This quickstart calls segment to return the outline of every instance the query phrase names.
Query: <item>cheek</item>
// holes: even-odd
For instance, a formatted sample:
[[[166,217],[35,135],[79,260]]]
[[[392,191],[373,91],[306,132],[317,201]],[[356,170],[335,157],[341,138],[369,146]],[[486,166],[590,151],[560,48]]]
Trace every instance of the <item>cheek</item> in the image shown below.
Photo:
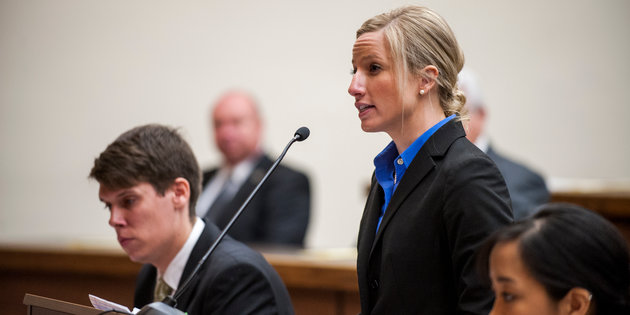
[[[386,105],[389,107],[393,106],[398,103],[398,95],[396,87],[388,82],[375,82],[371,87],[371,95],[375,102],[376,103],[380,103],[380,105]]]
[[[142,219],[143,222],[138,222],[151,229],[157,228],[159,229],[169,225],[170,222],[172,222],[173,216],[172,205],[168,198],[170,196],[170,192],[166,191],[165,197],[157,199],[151,205],[147,205],[145,209],[145,214]]]
[[[558,307],[558,303],[554,302],[544,291],[542,292],[537,291],[536,295],[532,296],[528,303],[529,309],[533,314],[542,315],[551,315],[560,314]]]
[[[553,303],[541,296],[521,295],[515,301],[507,302],[495,301],[491,315],[525,315],[529,314],[542,315],[555,315],[559,314]]]

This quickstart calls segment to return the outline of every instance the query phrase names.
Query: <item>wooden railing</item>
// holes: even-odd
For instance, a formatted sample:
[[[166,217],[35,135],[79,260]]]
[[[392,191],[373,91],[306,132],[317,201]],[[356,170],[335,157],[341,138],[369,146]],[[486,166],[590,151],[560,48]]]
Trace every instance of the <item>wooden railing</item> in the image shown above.
[[[84,305],[89,305],[88,294],[92,294],[132,307],[136,275],[141,266],[130,261],[121,249],[109,249],[87,250],[83,248],[56,248],[38,246],[10,245],[0,245],[0,308],[3,314],[23,314],[25,309],[22,303],[25,293],[30,293]],[[270,251],[261,249],[266,258],[279,273],[290,292],[297,315],[322,314],[332,314],[336,315],[355,314],[359,313],[359,302],[355,260],[356,255],[352,249],[334,250],[314,250]],[[615,224],[630,243],[630,192],[619,191],[611,192],[585,192],[554,192],[551,200],[555,202],[568,202],[581,205],[599,213]]]
[[[29,246],[13,246],[5,245],[0,247],[0,309],[2,314],[24,314],[25,308],[22,301],[26,293],[35,294],[78,304],[89,305],[88,294],[92,294],[132,308],[136,274],[140,268],[139,264],[131,262],[122,250],[89,250],[66,248],[45,248]],[[263,254],[279,273],[288,288],[297,314],[331,314],[336,315],[355,314],[359,313],[359,304],[354,253],[346,251],[323,255],[324,251],[312,251],[306,250],[286,251]]]

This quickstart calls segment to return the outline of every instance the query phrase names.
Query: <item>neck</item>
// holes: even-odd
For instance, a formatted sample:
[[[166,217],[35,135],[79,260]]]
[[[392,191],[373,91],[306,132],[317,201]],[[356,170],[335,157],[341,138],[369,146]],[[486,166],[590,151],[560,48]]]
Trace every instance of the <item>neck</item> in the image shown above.
[[[157,269],[159,274],[163,274],[166,270],[175,257],[183,247],[191,233],[193,228],[194,220],[191,222],[190,218],[187,215],[185,218],[179,217],[175,220],[178,222],[173,222],[173,226],[177,226],[179,228],[174,228],[170,239],[170,243],[166,244],[168,251],[165,247],[162,251],[165,255],[157,262],[153,264]]]
[[[423,103],[418,104],[413,108],[418,108],[407,115],[403,116],[403,120],[402,127],[398,130],[393,130],[388,133],[396,145],[399,155],[403,152],[419,137],[425,132],[446,117],[440,105],[439,99],[435,96],[427,96],[427,101]]]

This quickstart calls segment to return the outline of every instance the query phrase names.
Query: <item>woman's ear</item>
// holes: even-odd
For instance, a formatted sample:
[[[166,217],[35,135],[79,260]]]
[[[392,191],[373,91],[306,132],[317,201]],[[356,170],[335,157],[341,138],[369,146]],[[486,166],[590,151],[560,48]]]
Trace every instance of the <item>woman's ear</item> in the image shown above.
[[[171,189],[173,192],[173,202],[176,209],[183,208],[188,212],[188,206],[190,203],[190,184],[185,178],[179,177],[174,180],[174,182],[171,187]]]
[[[428,65],[421,70],[419,74],[419,81],[418,92],[422,95],[427,94],[430,90],[434,88],[437,78],[439,74],[439,70],[433,65]]]
[[[564,297],[560,302],[560,308],[563,312],[563,314],[576,315],[583,315],[587,314],[590,308],[591,304],[592,294],[587,290],[583,288],[576,287],[571,289]]]

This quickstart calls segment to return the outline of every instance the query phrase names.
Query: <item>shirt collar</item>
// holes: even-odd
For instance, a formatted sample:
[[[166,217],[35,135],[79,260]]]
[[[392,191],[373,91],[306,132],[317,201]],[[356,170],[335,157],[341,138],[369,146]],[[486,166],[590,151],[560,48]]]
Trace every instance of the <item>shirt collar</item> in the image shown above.
[[[232,168],[223,167],[220,169],[221,175],[225,177],[224,181],[227,181],[229,179],[234,186],[239,187],[249,177],[256,165],[256,164],[260,157],[261,156],[257,154],[253,155],[242,161]]]
[[[232,173],[231,180],[236,184],[240,186],[250,175],[254,168],[258,157],[251,157],[239,163],[234,169]]]
[[[392,140],[374,159],[374,163],[376,170],[382,169],[386,169],[393,170],[393,168],[390,163],[396,158],[398,154],[397,149],[394,142]]]
[[[400,179],[410,164],[424,144],[438,129],[457,116],[454,114],[437,123],[426,131],[411,144],[402,154],[398,155],[397,148],[392,140],[374,159],[374,163],[376,171],[376,176],[379,183],[383,183],[385,178],[392,178],[392,174],[395,168],[398,174],[398,181]],[[402,163],[397,162],[402,160]]]
[[[163,280],[175,291],[176,291],[185,267],[190,255],[202,232],[206,224],[198,217],[196,217],[192,230],[186,242],[168,266],[163,276]]]
[[[489,144],[489,139],[488,135],[484,132],[482,132],[477,138],[475,142],[474,143],[480,150],[486,153],[488,152]]]
[[[419,151],[426,142],[438,129],[451,120],[457,116],[454,114],[445,118],[433,126],[426,131],[419,137],[398,157],[402,159],[405,169],[408,168],[411,162],[415,157]]]

